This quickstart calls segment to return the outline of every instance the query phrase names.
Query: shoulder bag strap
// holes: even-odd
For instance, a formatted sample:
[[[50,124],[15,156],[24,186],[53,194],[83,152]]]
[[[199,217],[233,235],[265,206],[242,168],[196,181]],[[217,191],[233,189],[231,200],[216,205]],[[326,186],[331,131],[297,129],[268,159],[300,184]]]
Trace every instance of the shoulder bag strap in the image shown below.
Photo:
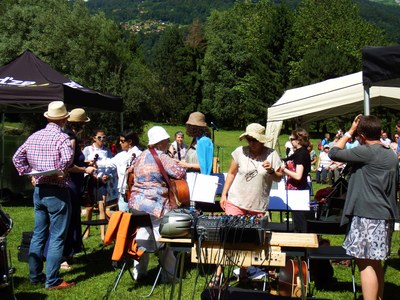
[[[170,188],[171,184],[168,176],[164,168],[158,155],[154,149],[155,148],[148,148],[150,152],[155,160],[157,164],[164,179],[165,180],[168,187],[169,188]]]
[[[175,190],[171,184],[170,180],[164,168],[158,155],[154,149],[152,148],[148,148],[150,152],[155,160],[159,168],[161,173],[165,180],[169,191],[172,191],[173,197],[175,198],[175,202],[177,203],[179,202],[176,190]],[[168,197],[168,202],[171,201]],[[164,206],[163,209],[164,211]]]

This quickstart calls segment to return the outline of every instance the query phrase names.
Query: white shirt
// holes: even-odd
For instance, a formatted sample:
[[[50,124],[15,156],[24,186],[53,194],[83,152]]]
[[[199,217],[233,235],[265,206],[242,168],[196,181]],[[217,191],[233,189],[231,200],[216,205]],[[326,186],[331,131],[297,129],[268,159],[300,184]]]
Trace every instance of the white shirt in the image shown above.
[[[381,138],[380,141],[384,144],[388,146],[390,146],[391,142],[392,141],[388,138],[385,139]]]
[[[135,146],[128,151],[122,151],[115,155],[114,157],[102,160],[97,163],[98,167],[113,168],[117,168],[118,178],[118,190],[120,194],[124,194],[126,187],[126,180],[125,175],[127,167],[130,165],[134,153],[136,158],[143,152]]]
[[[293,154],[294,152],[293,146],[291,142],[292,141],[287,141],[285,144],[285,149],[289,148],[290,150],[287,156],[287,157]]]

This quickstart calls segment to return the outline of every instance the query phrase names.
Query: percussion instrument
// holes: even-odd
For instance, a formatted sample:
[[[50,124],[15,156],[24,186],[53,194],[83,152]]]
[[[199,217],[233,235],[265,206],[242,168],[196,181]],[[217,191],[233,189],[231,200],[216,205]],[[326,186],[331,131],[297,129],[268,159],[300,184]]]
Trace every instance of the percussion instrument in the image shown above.
[[[0,204],[0,237],[4,237],[5,236],[9,233],[12,228],[13,223],[11,218],[5,213]]]

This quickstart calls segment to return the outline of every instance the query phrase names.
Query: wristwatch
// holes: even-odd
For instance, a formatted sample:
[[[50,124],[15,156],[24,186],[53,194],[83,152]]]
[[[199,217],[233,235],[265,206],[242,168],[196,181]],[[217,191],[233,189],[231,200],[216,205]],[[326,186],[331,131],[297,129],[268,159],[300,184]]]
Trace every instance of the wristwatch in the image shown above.
[[[271,175],[275,173],[275,169],[273,168],[272,167],[270,172],[267,173]]]

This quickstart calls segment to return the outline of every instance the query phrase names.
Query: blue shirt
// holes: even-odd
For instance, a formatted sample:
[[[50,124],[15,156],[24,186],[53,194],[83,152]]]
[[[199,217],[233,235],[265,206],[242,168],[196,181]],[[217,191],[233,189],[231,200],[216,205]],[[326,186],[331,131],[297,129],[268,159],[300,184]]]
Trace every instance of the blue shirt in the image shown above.
[[[201,174],[203,174],[210,175],[212,170],[213,158],[213,144],[210,138],[204,136],[202,137],[197,139],[197,144],[196,149],[198,160],[199,161]]]

